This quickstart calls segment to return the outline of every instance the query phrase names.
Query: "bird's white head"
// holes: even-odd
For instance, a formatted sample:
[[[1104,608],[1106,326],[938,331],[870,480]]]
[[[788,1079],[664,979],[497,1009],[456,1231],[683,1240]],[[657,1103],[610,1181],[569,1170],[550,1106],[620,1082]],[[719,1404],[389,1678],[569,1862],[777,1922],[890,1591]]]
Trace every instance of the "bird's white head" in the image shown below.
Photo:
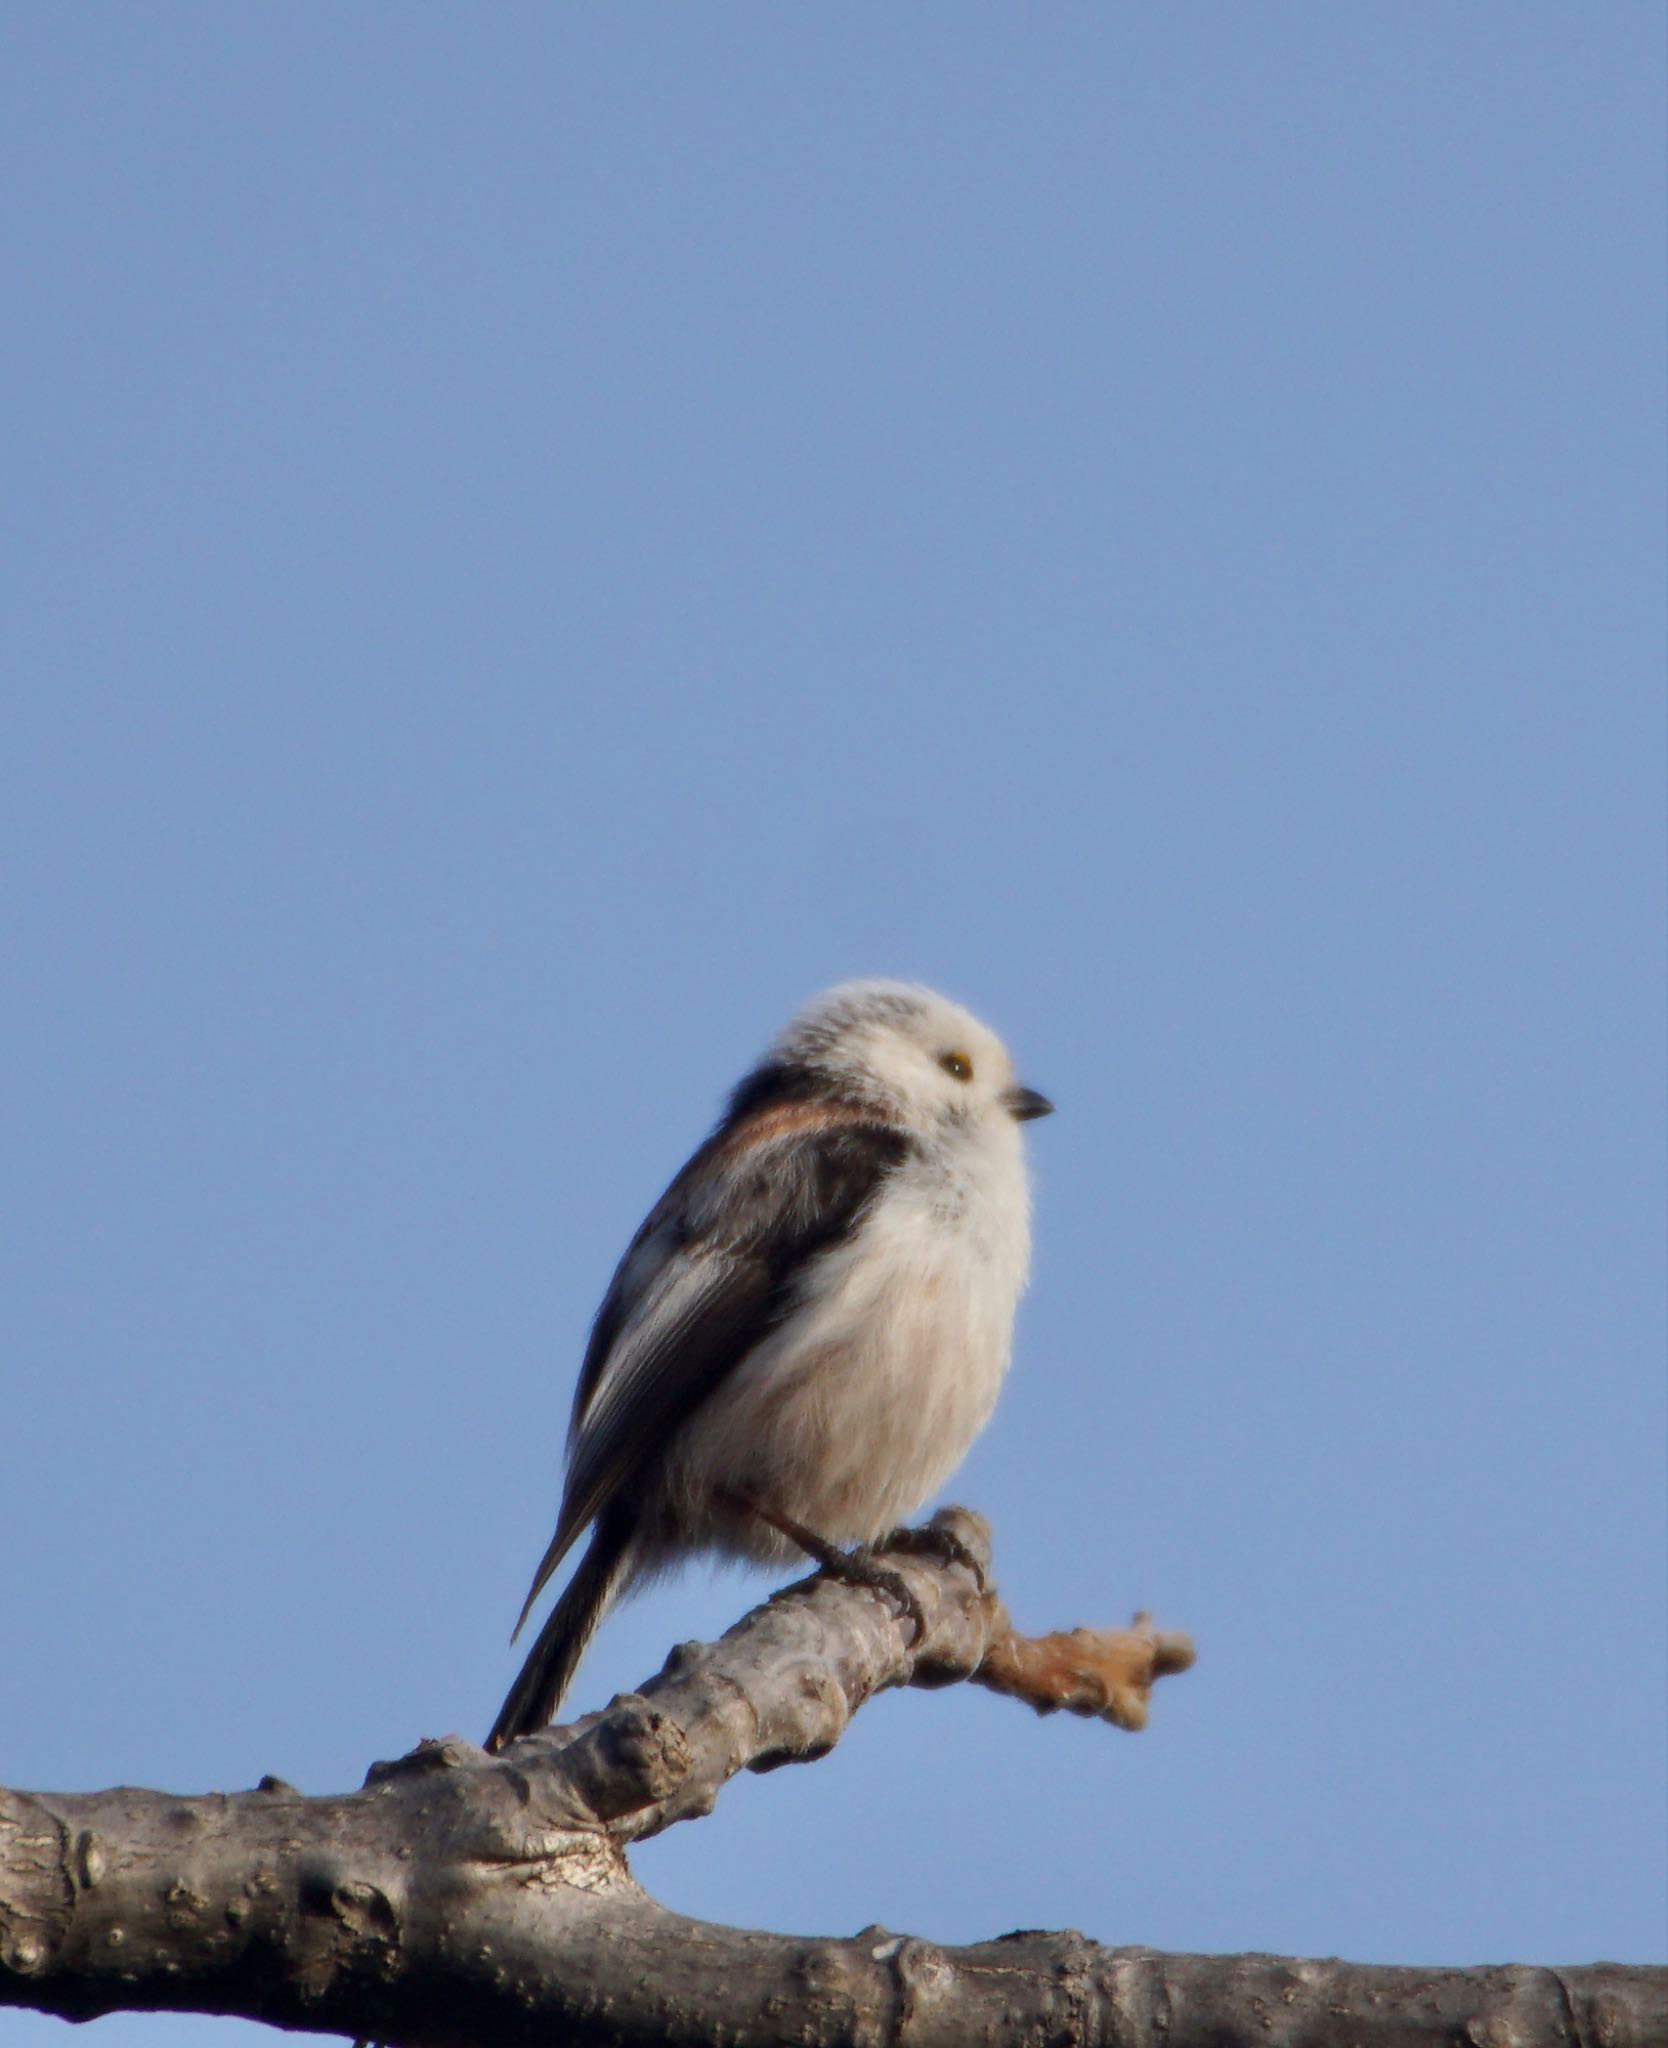
[[[1052,1106],[1042,1095],[1018,1082],[1009,1053],[993,1032],[962,1007],[926,987],[872,979],[843,985],[815,998],[784,1028],[768,1056],[774,1065],[813,1071],[836,1095],[867,1104],[921,1131],[978,1128],[1011,1130],[1014,1123],[1048,1114]]]

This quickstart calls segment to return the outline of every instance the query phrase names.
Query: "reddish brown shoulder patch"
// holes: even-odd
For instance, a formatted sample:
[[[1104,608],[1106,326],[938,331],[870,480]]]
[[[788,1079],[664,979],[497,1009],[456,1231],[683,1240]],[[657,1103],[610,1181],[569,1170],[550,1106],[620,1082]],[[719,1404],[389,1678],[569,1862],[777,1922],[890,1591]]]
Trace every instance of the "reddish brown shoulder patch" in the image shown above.
[[[753,1147],[788,1136],[836,1128],[885,1122],[875,1111],[854,1105],[816,1101],[800,1101],[774,1105],[747,1117],[722,1138],[717,1149],[718,1157],[731,1158]]]

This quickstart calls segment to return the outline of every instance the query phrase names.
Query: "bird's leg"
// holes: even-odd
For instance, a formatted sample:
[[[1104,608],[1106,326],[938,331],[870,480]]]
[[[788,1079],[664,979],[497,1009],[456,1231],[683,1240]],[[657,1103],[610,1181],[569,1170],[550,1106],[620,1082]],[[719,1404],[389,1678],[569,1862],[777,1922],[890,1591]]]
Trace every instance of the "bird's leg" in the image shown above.
[[[724,1488],[724,1496],[730,1504],[765,1521],[809,1555],[826,1573],[849,1583],[884,1591],[911,1619],[914,1626],[913,1641],[918,1643],[926,1634],[927,1619],[918,1599],[902,1575],[876,1562],[866,1549],[845,1552],[764,1499],[741,1487]]]

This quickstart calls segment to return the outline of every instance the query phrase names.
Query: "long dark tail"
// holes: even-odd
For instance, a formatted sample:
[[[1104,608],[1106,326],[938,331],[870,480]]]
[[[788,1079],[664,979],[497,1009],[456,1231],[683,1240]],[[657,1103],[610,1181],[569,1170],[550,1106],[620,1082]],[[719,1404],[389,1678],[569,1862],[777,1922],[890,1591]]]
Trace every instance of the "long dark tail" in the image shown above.
[[[584,1556],[541,1629],[497,1717],[485,1746],[495,1751],[514,1738],[545,1726],[552,1718],[599,1624],[622,1592],[632,1571],[636,1518],[629,1511],[616,1507],[604,1511],[595,1526]]]

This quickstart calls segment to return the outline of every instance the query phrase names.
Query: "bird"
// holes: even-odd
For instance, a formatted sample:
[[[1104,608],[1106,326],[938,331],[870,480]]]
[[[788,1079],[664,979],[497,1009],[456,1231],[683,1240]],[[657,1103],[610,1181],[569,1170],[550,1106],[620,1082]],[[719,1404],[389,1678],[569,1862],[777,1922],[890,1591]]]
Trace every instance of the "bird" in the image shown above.
[[[804,1554],[910,1597],[896,1576],[864,1565],[864,1552],[942,1487],[991,1415],[1009,1363],[1014,1317],[1030,1263],[1030,1189],[1020,1125],[1052,1112],[1052,1102],[1018,1080],[1004,1044],[964,1008],[919,984],[869,979],[832,988],[802,1007],[731,1093],[721,1119],[653,1206],[623,1255],[594,1319],[572,1406],[566,1475],[554,1533],[534,1575],[512,1642],[557,1569],[587,1529],[590,1543],[536,1638],[487,1738],[491,1751],[551,1721],[597,1628],[618,1599],[694,1552],[775,1565]]]

